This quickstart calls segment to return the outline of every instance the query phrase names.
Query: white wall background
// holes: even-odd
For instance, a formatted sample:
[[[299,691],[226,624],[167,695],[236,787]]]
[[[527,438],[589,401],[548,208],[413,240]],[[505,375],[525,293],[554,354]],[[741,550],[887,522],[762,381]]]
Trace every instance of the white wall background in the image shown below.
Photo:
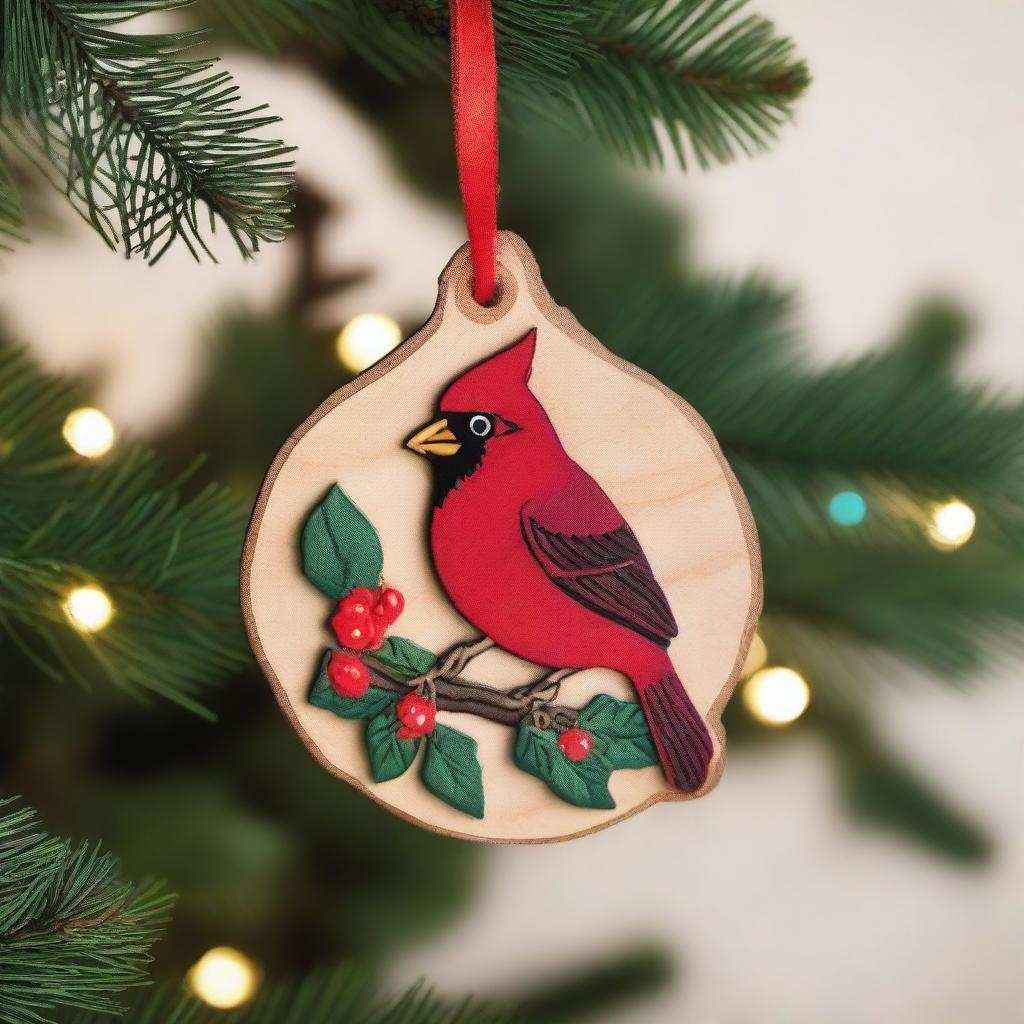
[[[1024,694],[1017,669],[962,696],[936,686],[884,693],[877,712],[909,756],[988,824],[999,840],[998,860],[985,871],[961,872],[888,838],[851,827],[836,808],[828,758],[808,739],[779,752],[735,756],[717,793],[697,805],[663,805],[608,832],[569,845],[498,849],[490,859],[481,899],[461,925],[396,967],[396,981],[423,974],[454,991],[514,987],[517,978],[639,935],[665,937],[685,960],[685,984],[628,1016],[631,1021],[700,1024],[789,1024],[883,1020],[891,1024],[1002,1024],[1021,1019],[1024,996],[1020,967],[1024,921]],[[757,5],[799,41],[816,77],[794,127],[768,157],[688,179],[670,172],[652,185],[697,212],[698,256],[709,265],[736,271],[760,265],[800,287],[809,331],[828,356],[862,349],[888,335],[914,298],[934,289],[951,290],[975,310],[981,328],[970,371],[1003,385],[1021,381],[1024,146],[1020,140],[1024,4],[1010,0],[890,0],[858,5],[831,0],[758,0]],[[86,231],[73,224],[63,239],[40,238],[16,257],[0,281],[2,311],[51,365],[105,367],[103,403],[121,424],[144,430],[174,413],[194,378],[201,326],[233,292],[273,305],[293,257],[283,246],[245,267],[228,252],[217,270],[170,257],[157,273],[106,254]],[[413,319],[430,310],[437,272],[462,239],[459,222],[408,195],[367,128],[294,70],[235,61],[245,94],[273,100],[306,175],[345,203],[329,242],[341,265],[357,260],[376,271],[369,285],[324,314],[339,323],[356,311],[374,309]]]

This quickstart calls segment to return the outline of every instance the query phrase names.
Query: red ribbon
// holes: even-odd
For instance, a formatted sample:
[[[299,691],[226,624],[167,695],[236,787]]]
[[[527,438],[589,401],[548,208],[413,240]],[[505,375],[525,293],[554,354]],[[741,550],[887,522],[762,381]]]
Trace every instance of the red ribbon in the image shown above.
[[[457,164],[468,235],[473,273],[473,296],[478,303],[487,304],[494,298],[497,270],[497,180],[498,158],[497,109],[497,73],[491,0],[450,0],[452,68],[452,94]]]

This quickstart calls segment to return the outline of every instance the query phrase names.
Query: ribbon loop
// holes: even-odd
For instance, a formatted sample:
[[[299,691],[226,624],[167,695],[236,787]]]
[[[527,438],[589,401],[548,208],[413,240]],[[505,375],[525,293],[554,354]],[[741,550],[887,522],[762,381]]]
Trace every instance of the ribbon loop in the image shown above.
[[[491,0],[450,0],[452,71],[452,97],[457,165],[470,249],[473,277],[472,290],[475,301],[485,306],[494,299],[497,280],[497,201],[498,147],[497,118],[497,72]]]

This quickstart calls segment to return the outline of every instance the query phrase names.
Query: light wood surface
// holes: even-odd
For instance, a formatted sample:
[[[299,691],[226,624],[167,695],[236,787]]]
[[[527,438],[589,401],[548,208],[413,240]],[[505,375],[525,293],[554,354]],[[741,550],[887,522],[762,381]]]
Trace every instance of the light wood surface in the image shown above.
[[[437,307],[425,326],[380,363],[328,399],[288,440],[269,471],[255,508],[243,558],[242,601],[250,641],[283,709],[314,756],[325,767],[404,818],[446,834],[493,842],[544,842],[588,834],[662,800],[688,798],[667,788],[659,768],[613,772],[614,810],[579,809],[565,803],[512,762],[513,729],[469,715],[442,712],[437,717],[478,739],[487,810],[479,821],[450,808],[425,790],[415,765],[401,778],[379,785],[370,780],[360,722],[343,720],[305,700],[323,650],[332,639],[326,625],[331,603],[302,575],[299,546],[302,524],[331,484],[338,483],[378,529],[384,552],[384,579],[404,593],[407,607],[392,631],[437,652],[474,634],[436,583],[427,540],[431,472],[426,460],[402,448],[412,429],[428,421],[445,386],[464,370],[537,327],[538,340],[530,386],[547,410],[568,452],[601,484],[634,529],[673,608],[680,631],[669,650],[676,669],[715,736],[715,756],[703,794],[719,781],[726,748],[719,716],[739,676],[761,607],[761,570],[756,534],[748,506],[707,425],[684,401],[647,374],[611,354],[548,296],[529,248],[516,235],[500,233],[501,295],[493,309],[476,306],[468,292],[469,250],[462,248],[441,275]],[[608,670],[590,670],[564,682],[559,702],[580,707],[597,692],[635,700],[627,680]],[[538,668],[495,650],[472,662],[472,678],[506,688],[538,677]]]

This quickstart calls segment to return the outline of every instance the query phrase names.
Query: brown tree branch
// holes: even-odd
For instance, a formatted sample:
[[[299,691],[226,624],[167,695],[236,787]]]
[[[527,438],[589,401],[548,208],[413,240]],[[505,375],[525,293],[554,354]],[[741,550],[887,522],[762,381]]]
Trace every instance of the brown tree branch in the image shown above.
[[[433,680],[437,707],[441,710],[472,714],[500,724],[515,726],[532,711],[542,712],[560,727],[567,728],[575,724],[579,710],[552,703],[557,698],[563,676],[556,673],[531,683],[508,689],[499,689],[467,679],[463,676],[439,676]],[[407,693],[416,683],[393,674],[387,666],[370,656],[364,656],[363,660],[371,673],[371,685],[393,692]]]

